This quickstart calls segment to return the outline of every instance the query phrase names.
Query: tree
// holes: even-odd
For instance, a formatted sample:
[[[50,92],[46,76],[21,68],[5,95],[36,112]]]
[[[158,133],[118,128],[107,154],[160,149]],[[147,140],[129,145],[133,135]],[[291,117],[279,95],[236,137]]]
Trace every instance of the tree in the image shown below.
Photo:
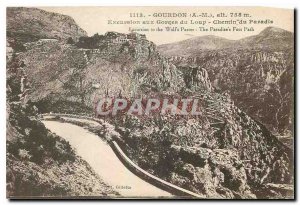
[[[80,48],[95,49],[99,47],[99,43],[104,39],[104,36],[103,35],[99,35],[98,33],[94,34],[93,36],[89,37],[84,36],[80,37],[78,43],[76,45]]]
[[[67,41],[67,44],[75,44],[75,43],[72,37],[69,37]]]

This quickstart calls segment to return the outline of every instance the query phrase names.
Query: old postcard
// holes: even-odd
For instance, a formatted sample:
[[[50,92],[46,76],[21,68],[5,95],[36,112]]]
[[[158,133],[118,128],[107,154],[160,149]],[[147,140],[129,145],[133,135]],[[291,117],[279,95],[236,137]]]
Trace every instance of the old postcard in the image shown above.
[[[45,7],[41,8],[27,7],[7,7],[6,43],[7,77],[7,135],[6,146],[7,198],[18,199],[129,199],[294,199],[294,10],[260,7]]]

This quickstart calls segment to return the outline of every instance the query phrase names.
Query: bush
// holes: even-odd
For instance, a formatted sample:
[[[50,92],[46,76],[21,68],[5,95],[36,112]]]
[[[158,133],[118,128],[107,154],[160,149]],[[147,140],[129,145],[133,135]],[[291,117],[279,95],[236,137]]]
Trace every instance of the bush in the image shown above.
[[[75,42],[72,37],[69,37],[67,40],[67,44],[75,44]]]

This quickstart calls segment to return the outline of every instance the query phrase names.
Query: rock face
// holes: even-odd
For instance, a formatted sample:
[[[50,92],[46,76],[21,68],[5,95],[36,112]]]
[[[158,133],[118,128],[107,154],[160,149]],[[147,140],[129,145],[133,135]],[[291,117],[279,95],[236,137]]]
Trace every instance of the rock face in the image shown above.
[[[105,184],[102,180],[91,168],[88,164],[77,155],[71,147],[69,143],[52,133],[50,133],[40,121],[37,116],[37,108],[31,104],[28,97],[31,87],[23,68],[24,63],[18,61],[14,52],[12,52],[12,56],[7,65],[7,120],[6,163],[7,167],[6,172],[7,197],[14,198],[23,197],[65,197],[110,195],[114,196],[119,195],[111,187]]]
[[[201,90],[203,94],[196,97],[202,100],[200,109],[203,113],[196,119],[185,119],[168,116],[156,119],[132,119],[129,117],[122,119],[125,123],[116,122],[116,126],[124,126],[122,133],[124,143],[127,145],[126,150],[130,150],[131,158],[135,159],[144,169],[152,170],[157,175],[186,188],[205,195],[210,198],[242,198],[255,197],[256,192],[261,192],[260,187],[267,183],[286,184],[292,183],[293,179],[293,174],[292,170],[293,162],[293,155],[291,150],[285,146],[262,125],[254,120],[234,105],[230,98],[207,91]],[[214,179],[214,172],[217,166],[218,177]],[[218,185],[214,184],[214,180],[221,181]],[[200,179],[201,175],[206,181]],[[265,191],[265,197],[269,197]],[[195,177],[198,173],[199,177]]]
[[[53,39],[66,40],[70,37],[75,40],[81,36],[85,36],[88,34],[79,27],[71,17],[64,15],[55,13],[47,12],[43,10],[35,8],[15,7],[7,7],[7,34],[8,40],[14,41],[14,44],[21,44],[32,41],[35,41],[39,39]],[[13,39],[9,38],[12,37]]]
[[[183,79],[179,70],[165,59],[159,55],[154,44],[146,39],[140,39],[122,42],[116,41],[122,34],[115,33],[115,37],[112,40],[108,32],[99,43],[98,48],[94,49],[80,48],[74,45],[66,44],[54,39],[42,39],[37,41],[24,44],[26,52],[21,53],[16,57],[24,62],[26,71],[29,79],[33,87],[31,97],[31,101],[38,101],[50,96],[54,99],[60,98],[71,101],[84,103],[91,106],[96,96],[102,96],[106,93],[112,96],[121,94],[124,96],[140,96],[147,93],[159,90],[167,92],[175,91],[181,89],[184,85]]]
[[[208,75],[208,73],[206,69],[199,67],[193,67],[187,66],[189,67],[183,66],[185,67],[178,67],[182,72],[184,77],[185,85],[188,88],[195,91],[198,90],[204,89],[205,90],[212,91],[212,85]]]
[[[291,137],[292,133],[293,112],[292,107],[293,97],[294,93],[293,89],[294,73],[293,38],[293,33],[278,28],[268,27],[259,34],[231,43],[229,47],[217,48],[203,51],[199,49],[197,54],[191,53],[181,56],[174,56],[169,58],[170,62],[177,66],[185,67],[190,66],[199,67],[206,70],[213,87],[216,91],[229,93],[237,106],[241,108],[257,120],[261,122],[276,135],[288,136]],[[164,47],[157,47],[164,54]]]
[[[68,162],[61,164],[50,164],[47,166],[41,166],[26,159],[22,158],[22,160],[17,160],[10,155],[8,155],[7,179],[7,195],[10,197],[39,197],[43,196],[48,197],[65,197],[88,196],[94,197],[95,196],[114,196],[118,194],[112,190],[110,186],[106,185],[98,175],[93,172],[88,164],[79,158],[73,162]],[[61,176],[65,176],[63,180]]]
[[[240,159],[238,154],[235,150],[217,149],[212,150],[207,148],[183,148],[176,146],[171,147],[182,155],[191,158],[197,157],[202,164],[195,165],[187,163],[182,168],[179,174],[173,173],[172,178],[173,181],[187,187],[190,184],[195,184],[193,188],[197,193],[199,190],[209,198],[256,198],[254,194],[252,194],[249,186],[248,186],[246,170],[243,166],[243,163]]]
[[[153,96],[163,98],[190,97],[199,99],[201,114],[195,118],[177,118],[171,115],[140,118],[133,116],[118,116],[113,119],[106,119],[109,123],[114,124],[121,137],[117,139],[133,160],[144,169],[166,180],[205,195],[209,198],[251,198],[270,195],[262,188],[266,183],[291,184],[293,180],[293,153],[271,133],[283,133],[292,126],[291,118],[293,59],[292,50],[272,50],[275,46],[265,47],[274,38],[284,39],[281,42],[289,42],[290,34],[274,29],[268,29],[257,36],[238,43],[210,36],[209,41],[199,52],[194,46],[191,56],[174,56],[166,59],[159,53],[154,43],[147,40],[145,36],[133,33],[125,34],[114,32],[82,38],[75,42],[67,44],[59,39],[40,39],[22,44],[23,50],[14,56],[22,65],[22,75],[19,80],[26,85],[24,76],[31,89],[24,95],[38,107],[40,112],[92,113],[96,97],[108,96],[113,97],[119,96],[131,99]],[[257,45],[262,45],[266,49],[244,48],[243,45],[250,45],[250,39]],[[15,92],[21,93],[19,87],[10,87]],[[35,36],[40,36],[39,31],[30,33]],[[21,152],[22,156],[26,157],[28,152]],[[195,45],[189,41],[187,45]],[[200,42],[206,41],[204,37]],[[11,129],[11,134],[16,131]]]

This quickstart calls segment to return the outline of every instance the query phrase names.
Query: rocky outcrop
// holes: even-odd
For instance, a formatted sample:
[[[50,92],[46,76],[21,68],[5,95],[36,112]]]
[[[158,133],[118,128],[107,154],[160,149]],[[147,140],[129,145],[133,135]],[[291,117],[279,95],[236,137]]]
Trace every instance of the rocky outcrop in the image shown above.
[[[195,119],[192,118],[188,119],[177,117],[167,116],[142,119],[126,116],[117,121],[113,120],[116,126],[124,126],[126,129],[120,129],[121,139],[121,143],[126,144],[126,149],[129,150],[130,157],[136,161],[141,167],[154,173],[168,181],[172,179],[172,183],[198,193],[205,194],[210,198],[242,198],[255,197],[257,191],[267,183],[286,184],[290,184],[293,180],[293,152],[285,146],[261,124],[254,120],[234,105],[233,101],[229,97],[211,92],[204,89],[201,95],[193,96],[200,100],[201,104],[200,108],[201,114]],[[213,178],[213,170],[218,166],[217,173],[222,172],[217,178]],[[196,177],[197,173],[207,180],[203,181]],[[214,180],[220,181],[218,185],[214,184]],[[272,197],[266,193],[266,197]]]
[[[79,114],[80,110],[68,103],[76,103],[93,109],[96,97],[109,96],[114,97],[119,96],[132,99],[143,97],[156,96],[161,98],[188,97],[199,99],[200,115],[194,118],[189,116],[181,117],[168,115],[143,118],[122,115],[108,121],[115,126],[121,137],[116,139],[132,160],[150,173],[167,181],[171,180],[175,184],[205,195],[210,198],[253,198],[265,193],[267,198],[270,194],[261,188],[269,183],[290,184],[293,180],[293,152],[276,139],[268,129],[282,133],[291,126],[291,114],[293,61],[291,49],[274,51],[269,48],[257,50],[253,47],[246,49],[236,46],[227,49],[228,42],[223,43],[212,40],[212,48],[208,46],[205,52],[199,51],[196,56],[165,58],[160,55],[155,45],[144,37],[136,34],[122,34],[114,32],[109,32],[102,36],[91,37],[98,42],[92,48],[83,43],[89,39],[67,44],[59,39],[41,39],[23,44],[23,50],[14,56],[22,65],[24,73],[16,78],[10,76],[7,80],[11,83],[17,78],[18,86],[9,86],[8,92],[17,93],[24,92],[25,80],[30,84],[31,91],[26,95],[44,112],[70,112]],[[28,150],[23,147],[15,153],[15,157],[30,158]],[[280,32],[271,30],[272,36],[282,36]],[[12,134],[18,132],[15,125],[12,129],[7,130]],[[21,100],[16,94],[7,98]],[[30,145],[35,151],[39,147]],[[31,130],[24,131],[24,135]],[[284,34],[284,39],[289,36]]]
[[[105,184],[102,180],[91,168],[87,163],[78,157],[74,162],[68,162],[61,164],[56,164],[56,163],[46,166],[41,166],[30,161],[26,156],[30,156],[22,154],[22,160],[18,160],[9,154],[7,157],[7,195],[11,198],[38,197],[71,197],[69,198],[80,196],[91,197],[100,196],[105,197],[118,195],[117,192],[113,191],[111,187]]]
[[[217,149],[212,150],[207,148],[186,147],[174,146],[172,148],[176,150],[180,155],[190,159],[194,159],[199,164],[185,164],[179,172],[180,175],[173,173],[172,178],[177,184],[182,180],[184,181],[182,185],[194,184],[192,189],[205,194],[209,198],[257,198],[251,191],[247,181],[246,171],[241,160],[240,159],[238,154],[235,150]]]
[[[287,136],[291,139],[292,135],[292,122],[293,114],[292,105],[294,92],[293,89],[294,61],[292,45],[288,44],[291,48],[286,48],[274,49],[264,48],[259,50],[248,47],[243,47],[236,49],[229,48],[202,52],[199,56],[181,57],[177,56],[169,59],[176,67],[199,67],[206,70],[213,88],[218,92],[228,93],[237,106],[244,110],[248,114],[264,124],[270,130],[276,135]]]
[[[39,120],[37,116],[37,109],[31,104],[27,94],[30,85],[24,72],[23,62],[19,62],[13,53],[11,61],[8,61],[7,68],[7,132],[6,151],[7,179],[6,183],[7,189],[7,197],[12,198],[43,197],[65,197],[88,196],[106,196],[110,195],[114,196],[119,195],[110,186],[106,185],[98,175],[92,170],[90,166],[77,155],[67,142],[54,134],[50,133]]]
[[[175,92],[183,88],[184,82],[180,71],[171,63],[170,63],[158,53],[154,44],[146,39],[133,40],[123,42],[115,41],[105,35],[99,43],[99,48],[95,49],[79,48],[77,46],[66,44],[54,39],[41,39],[35,42],[28,43],[24,44],[26,52],[21,53],[16,57],[24,62],[25,69],[32,86],[31,101],[37,101],[42,100],[51,95],[53,100],[63,96],[64,100],[83,102],[81,101],[83,96],[86,105],[93,107],[95,96],[99,97],[107,94],[114,96],[121,94],[123,96],[140,96],[159,90],[166,92]]]
[[[210,79],[209,78],[207,70],[203,68],[199,67],[178,67],[182,72],[183,74],[186,87],[194,91],[203,89],[208,91],[210,92],[213,90]]]

